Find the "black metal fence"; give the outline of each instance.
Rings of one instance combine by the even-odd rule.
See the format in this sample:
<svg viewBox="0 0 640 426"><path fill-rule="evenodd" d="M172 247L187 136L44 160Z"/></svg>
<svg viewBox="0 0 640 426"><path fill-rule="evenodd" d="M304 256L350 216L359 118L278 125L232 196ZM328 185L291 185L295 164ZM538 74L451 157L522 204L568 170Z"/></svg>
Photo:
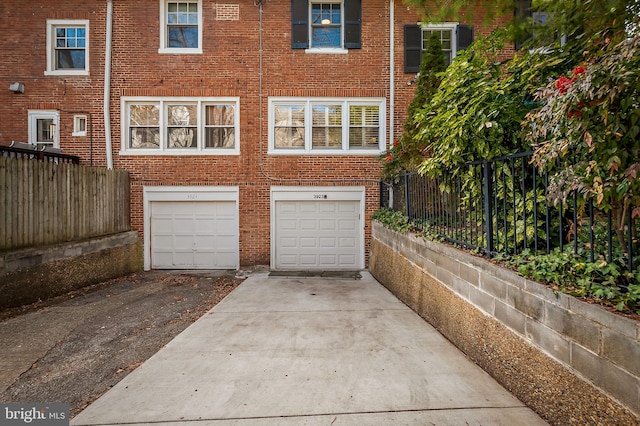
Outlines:
<svg viewBox="0 0 640 426"><path fill-rule="evenodd" d="M597 211L590 200L582 200L577 193L567 194L566 202L554 204L548 201L549 175L547 171L540 172L531 162L532 151L492 159L470 162L435 179L413 173L406 173L395 183L381 182L380 206L404 212L418 229L431 232L446 240L471 249L476 249L488 256L517 254L526 250L534 254L549 253L552 249L572 247L574 252L591 262L600 259L610 262L623 260L629 272L640 265L640 257L637 243L638 223L631 217L631 209L622 217L614 217L614 213Z"/></svg>
<svg viewBox="0 0 640 426"><path fill-rule="evenodd" d="M35 145L26 144L24 143L12 143L12 146L6 146L0 145L0 156L7 158L19 158L53 162L56 163L63 163L80 164L80 158L74 155L64 154L58 149L47 147L38 149Z"/></svg>

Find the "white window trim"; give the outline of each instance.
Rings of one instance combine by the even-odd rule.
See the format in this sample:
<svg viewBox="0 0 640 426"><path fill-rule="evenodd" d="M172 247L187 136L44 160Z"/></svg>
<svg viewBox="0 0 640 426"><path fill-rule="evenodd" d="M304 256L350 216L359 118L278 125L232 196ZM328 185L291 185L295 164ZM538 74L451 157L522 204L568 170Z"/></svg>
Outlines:
<svg viewBox="0 0 640 426"><path fill-rule="evenodd" d="M89 66L90 62L89 57L90 51L89 47L90 37L89 20L47 20L46 27L46 69L43 75L89 75ZM55 28L61 26L84 26L86 35L85 46L85 68L81 70L77 69L69 69L55 70L55 57L54 53L55 47Z"/></svg>
<svg viewBox="0 0 640 426"><path fill-rule="evenodd" d="M164 54L203 54L202 42L203 40L203 13L202 0L187 0L189 1L198 3L198 48L173 48L167 47L166 33L167 25L167 18L166 16L167 4L171 1L167 0L160 0L160 46L157 53Z"/></svg>
<svg viewBox="0 0 640 426"><path fill-rule="evenodd" d="M53 148L59 148L59 135L60 131L59 118L59 112L56 110L28 110L28 143L35 145L37 144L36 136L37 132L37 119L53 119L53 123L55 127L54 136Z"/></svg>
<svg viewBox="0 0 640 426"><path fill-rule="evenodd" d="M240 155L240 97L121 97L121 134L120 155L157 155L161 156L208 155ZM204 106L212 104L234 104L234 148L203 148L202 145L196 148L183 149L166 147L167 134L166 115L165 117L166 104L182 103L197 104L198 118L198 132L197 139L200 144L204 143ZM131 103L160 103L160 129L161 143L159 148L130 148L128 138L129 119L127 105Z"/></svg>
<svg viewBox="0 0 640 426"><path fill-rule="evenodd" d="M72 136L86 136L87 132L87 126L88 124L86 115L74 115L73 120L73 129ZM84 120L85 126L84 125L84 130L79 130L79 125L81 120Z"/></svg>
<svg viewBox="0 0 640 426"><path fill-rule="evenodd" d="M447 22L445 23L419 23L422 29L421 36L421 47L424 47L425 40L424 37L424 32L430 30L451 30L452 34L451 43L451 58L452 62L456 56L457 50L457 30L460 22ZM422 51L424 52L424 48Z"/></svg>
<svg viewBox="0 0 640 426"><path fill-rule="evenodd" d="M268 155L367 155L376 156L381 154L386 148L386 98L329 98L315 97L311 98L301 97L269 97L268 102ZM315 104L342 104L342 149L311 149L311 110L310 105ZM275 122L274 104L300 104L305 103L305 147L293 149L275 148L274 130ZM379 106L379 134L378 149L367 148L357 149L350 149L348 137L349 129L348 115L350 105Z"/></svg>
<svg viewBox="0 0 640 426"><path fill-rule="evenodd" d="M345 16L345 6L343 0L337 0L317 1L309 1L308 6L308 32L309 48L305 49L305 53L332 54L347 54L349 50L344 48ZM341 11L340 46L338 47L314 47L312 44L313 36L312 13L312 3L331 3L340 4L341 6L340 13Z"/></svg>

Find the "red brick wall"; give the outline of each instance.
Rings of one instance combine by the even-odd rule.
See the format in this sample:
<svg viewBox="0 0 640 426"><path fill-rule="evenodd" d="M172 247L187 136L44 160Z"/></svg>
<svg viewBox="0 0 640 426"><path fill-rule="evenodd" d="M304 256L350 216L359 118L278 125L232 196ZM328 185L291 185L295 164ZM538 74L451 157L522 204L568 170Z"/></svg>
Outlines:
<svg viewBox="0 0 640 426"><path fill-rule="evenodd" d="M269 263L270 239L269 185L340 186L366 186L366 245L368 251L370 235L370 216L378 207L378 161L376 156L300 156L267 156L267 101L270 96L373 96L386 98L389 112L389 2L385 0L362 0L362 49L350 49L347 54L308 54L302 49L291 49L290 0L264 1L262 43L263 84L260 88L260 9L250 0L217 3L203 0L203 54L187 55L159 54L159 0L114 0L111 94L110 108L114 166L132 172L131 214L133 227L143 235L142 187L146 185L236 185L240 187L240 262L244 265ZM47 0L26 2L17 0L4 2L0 8L0 24L4 28L22 28L26 31L8 31L0 41L0 51L7 52L0 66L0 144L27 139L27 110L32 109L58 109L61 117L60 144L65 152L81 156L83 164L106 165L103 104L106 1L79 1ZM120 100L122 96L236 96L240 98L240 156L120 156ZM46 52L46 19L90 19L90 76L44 76ZM415 87L405 83L414 76L403 72L403 25L419 21L416 12L398 0L395 12L395 61L396 97L394 134L398 137ZM86 137L72 137L73 111L85 111L91 114ZM25 84L25 94L14 94L5 89L15 80ZM476 34L486 32L477 26Z"/></svg>

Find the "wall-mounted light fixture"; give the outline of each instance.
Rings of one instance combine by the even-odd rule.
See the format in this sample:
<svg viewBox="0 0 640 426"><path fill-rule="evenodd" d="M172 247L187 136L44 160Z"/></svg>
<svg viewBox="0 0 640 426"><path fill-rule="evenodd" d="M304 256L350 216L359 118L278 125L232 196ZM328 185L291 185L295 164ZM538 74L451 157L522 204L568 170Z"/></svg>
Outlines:
<svg viewBox="0 0 640 426"><path fill-rule="evenodd" d="M15 93L24 93L24 85L23 83L15 82L16 83L12 83L9 87L9 90L14 92Z"/></svg>

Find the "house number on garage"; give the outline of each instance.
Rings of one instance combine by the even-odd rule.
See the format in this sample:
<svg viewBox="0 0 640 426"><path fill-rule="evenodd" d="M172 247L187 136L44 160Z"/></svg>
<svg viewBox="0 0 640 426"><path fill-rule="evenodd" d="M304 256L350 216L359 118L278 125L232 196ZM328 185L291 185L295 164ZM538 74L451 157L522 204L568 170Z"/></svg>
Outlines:
<svg viewBox="0 0 640 426"><path fill-rule="evenodd" d="M187 194L186 196L188 200L194 200L198 199L198 195L196 194Z"/></svg>
<svg viewBox="0 0 640 426"><path fill-rule="evenodd" d="M313 197L315 199L326 199L328 198L327 194L314 194Z"/></svg>

